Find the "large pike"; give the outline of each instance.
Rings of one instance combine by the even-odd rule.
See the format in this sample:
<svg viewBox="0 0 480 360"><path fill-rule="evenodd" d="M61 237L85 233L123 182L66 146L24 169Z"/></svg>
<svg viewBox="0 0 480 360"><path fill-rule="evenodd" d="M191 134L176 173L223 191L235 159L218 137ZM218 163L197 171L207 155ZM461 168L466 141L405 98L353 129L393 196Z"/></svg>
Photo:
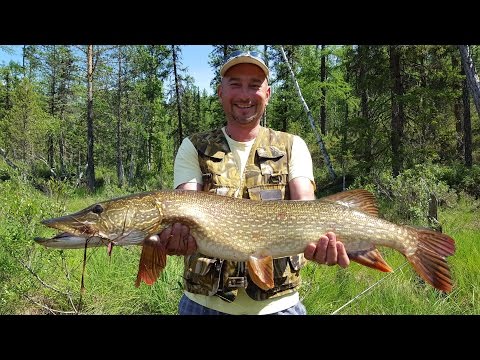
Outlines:
<svg viewBox="0 0 480 360"><path fill-rule="evenodd" d="M384 261L376 247L383 246L395 249L404 255L422 278L437 289L447 292L451 291L452 282L446 258L455 252L455 241L447 235L430 230L398 225L378 217L378 209L373 194L365 190L350 190L312 201L288 200L259 201L247 199L238 199L204 192L169 190L130 195L98 203L72 214L42 221L45 225L65 232L50 239L36 238L37 242L47 247L68 248L108 245L110 252L113 245L143 245L136 285L142 281L152 285L166 265L166 245L148 239L168 225L177 222L187 224L197 243L198 251L208 256L237 261L245 261L252 280L262 289L273 288L273 272L272 259L302 253L308 243L318 241L319 237L329 231L333 231L344 244L350 259L366 266L386 272L392 271L391 267Z"/></svg>

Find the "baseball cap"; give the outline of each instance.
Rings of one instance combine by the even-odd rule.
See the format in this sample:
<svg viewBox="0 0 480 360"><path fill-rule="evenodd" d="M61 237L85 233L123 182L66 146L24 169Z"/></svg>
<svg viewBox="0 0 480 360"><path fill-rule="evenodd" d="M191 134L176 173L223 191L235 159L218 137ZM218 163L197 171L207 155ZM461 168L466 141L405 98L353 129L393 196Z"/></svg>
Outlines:
<svg viewBox="0 0 480 360"><path fill-rule="evenodd" d="M220 75L223 77L229 68L235 65L242 63L248 63L256 65L260 67L264 72L268 79L269 74L269 70L261 56L261 53L256 51L248 51L238 50L231 53L227 58L227 59L220 69Z"/></svg>

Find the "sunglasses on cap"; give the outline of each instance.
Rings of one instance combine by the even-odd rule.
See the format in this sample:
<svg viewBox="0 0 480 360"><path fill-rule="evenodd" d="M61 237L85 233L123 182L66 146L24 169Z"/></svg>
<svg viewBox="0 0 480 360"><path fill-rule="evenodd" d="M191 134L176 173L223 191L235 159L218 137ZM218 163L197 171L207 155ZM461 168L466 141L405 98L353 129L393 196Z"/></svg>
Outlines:
<svg viewBox="0 0 480 360"><path fill-rule="evenodd" d="M269 70L262 57L260 52L256 51L250 51L238 50L232 52L227 58L220 70L220 75L223 77L228 69L233 66L237 64L244 63L249 63L254 64L258 66L262 69L268 79L269 74Z"/></svg>
<svg viewBox="0 0 480 360"><path fill-rule="evenodd" d="M260 52L256 51L251 51L238 50L234 51L228 55L225 61L228 61L234 58L241 56L249 56L257 58L263 62L262 55Z"/></svg>

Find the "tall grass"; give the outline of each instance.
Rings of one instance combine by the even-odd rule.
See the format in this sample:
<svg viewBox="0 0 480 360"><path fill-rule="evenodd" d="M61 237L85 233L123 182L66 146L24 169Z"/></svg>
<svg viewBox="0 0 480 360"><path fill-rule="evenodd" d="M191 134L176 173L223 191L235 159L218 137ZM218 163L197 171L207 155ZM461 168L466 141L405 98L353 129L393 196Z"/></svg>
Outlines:
<svg viewBox="0 0 480 360"><path fill-rule="evenodd" d="M88 195L81 191L77 193L54 182L50 184L53 196L48 197L35 190L28 184L17 179L0 183L0 314L176 314L178 301L182 293L180 281L183 266L182 259L178 257L168 257L168 269L152 287L143 284L138 288L134 287L141 248L137 246L123 247L114 247L110 257L104 247L87 249L84 272L84 250L61 250L42 247L33 241L34 237L50 237L57 231L42 226L40 220L79 210L94 202L126 194L118 190L112 190L92 195ZM82 273L84 278L84 290L81 289Z"/></svg>
<svg viewBox="0 0 480 360"><path fill-rule="evenodd" d="M35 236L48 237L55 232L41 225L40 220L78 210L96 201L121 195L121 191L114 189L92 195L76 192L59 184L51 183L53 196L45 196L20 180L0 181L0 314L176 314L178 302L182 293L182 257L169 256L167 266L160 279L152 286L141 284L139 288L134 287L141 250L140 246L114 247L110 257L104 247L87 249L84 276L85 291L81 291L84 250L60 250L44 248L33 241ZM455 207L441 209L439 219L444 231L455 239L457 249L455 255L448 258L454 283L453 291L448 294L443 294L422 281L400 253L388 248L380 248L384 258L396 272L384 273L353 263L346 269L308 264L302 271L303 281L299 291L309 314L480 314L479 298L480 268L479 246L480 234L479 202L463 196Z"/></svg>
<svg viewBox="0 0 480 360"><path fill-rule="evenodd" d="M160 277L154 285L148 286L142 283L139 288L134 287L140 255L140 247L136 246L121 248L114 248L110 258L107 254L105 248L92 249L94 253L88 262L85 274L85 290L82 300L84 304L81 311L90 314L175 314L177 310L177 305L182 293L182 288L179 282L183 265L180 257L168 257L168 270L164 271ZM75 282L79 288L80 280L80 271L77 271L77 278Z"/></svg>
<svg viewBox="0 0 480 360"><path fill-rule="evenodd" d="M391 249L380 248L383 257L395 271L391 273L383 273L352 262L347 269L325 267L309 263L303 271L303 283L300 292L309 314L407 314L438 315L459 314L463 315L480 314L479 294L480 278L480 258L479 253L480 229L479 202L464 196L454 208L442 209L439 215L439 220L443 227L443 232L453 237L456 241L456 253L448 259L453 280L453 290L448 294L442 293L424 282L416 273L403 255Z"/></svg>

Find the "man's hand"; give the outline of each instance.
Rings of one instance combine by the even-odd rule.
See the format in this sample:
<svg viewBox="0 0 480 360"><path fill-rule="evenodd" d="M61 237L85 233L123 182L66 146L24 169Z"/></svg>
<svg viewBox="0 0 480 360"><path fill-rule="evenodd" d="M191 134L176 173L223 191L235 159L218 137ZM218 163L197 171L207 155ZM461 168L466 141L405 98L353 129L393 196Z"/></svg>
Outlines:
<svg viewBox="0 0 480 360"><path fill-rule="evenodd" d="M165 228L159 235L153 235L155 236L159 236L160 242L166 246L168 256L169 255L190 255L196 252L197 248L196 241L190 233L189 227L183 224L179 223L175 223Z"/></svg>
<svg viewBox="0 0 480 360"><path fill-rule="evenodd" d="M325 264L331 266L337 264L343 268L346 268L350 262L344 246L341 242L336 240L336 236L334 232L329 232L326 234L321 236L318 242L308 244L304 251L304 255L307 260L311 260L321 264Z"/></svg>

